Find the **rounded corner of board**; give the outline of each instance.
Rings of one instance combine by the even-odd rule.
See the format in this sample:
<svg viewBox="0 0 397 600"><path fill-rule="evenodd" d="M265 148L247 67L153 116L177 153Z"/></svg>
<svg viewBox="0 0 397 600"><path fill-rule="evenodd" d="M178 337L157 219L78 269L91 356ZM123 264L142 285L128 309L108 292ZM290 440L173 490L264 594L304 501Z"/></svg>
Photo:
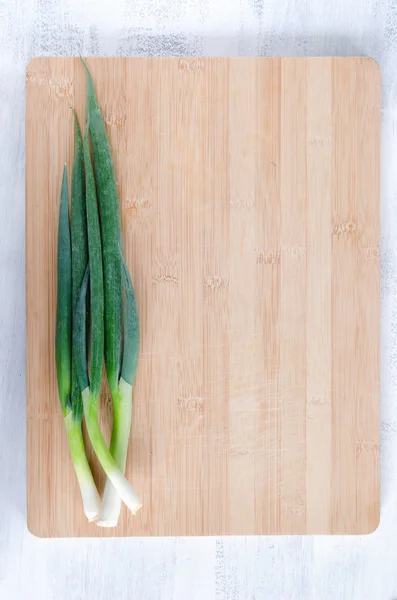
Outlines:
<svg viewBox="0 0 397 600"><path fill-rule="evenodd" d="M359 535L370 535L375 534L378 530L380 526L381 520L380 516L380 512L378 511L376 515L374 515L373 519L368 523L366 527L364 527L360 530Z"/></svg>
<svg viewBox="0 0 397 600"><path fill-rule="evenodd" d="M34 524L28 516L26 524L28 533L32 536L37 539L46 539L50 536L44 534L40 527L37 527L35 523Z"/></svg>

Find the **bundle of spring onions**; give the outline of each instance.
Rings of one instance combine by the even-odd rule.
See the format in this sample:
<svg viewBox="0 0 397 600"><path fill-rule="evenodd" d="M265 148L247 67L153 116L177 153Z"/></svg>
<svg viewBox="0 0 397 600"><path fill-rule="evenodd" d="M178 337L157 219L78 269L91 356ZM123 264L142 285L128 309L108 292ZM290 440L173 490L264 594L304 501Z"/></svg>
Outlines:
<svg viewBox="0 0 397 600"><path fill-rule="evenodd" d="M85 514L89 520L105 527L115 526L118 521L122 500L134 515L141 505L138 495L124 476L132 414L132 389L139 355L139 325L135 296L130 276L122 252L121 228L118 196L111 153L103 119L97 101L91 76L84 62L86 74L87 94L86 127L83 138L75 112L75 151L72 173L71 200L71 215L69 220L69 200L66 164L64 169L61 191L58 238L58 285L56 339L56 360L59 396L69 443L70 452L81 492ZM98 406L104 358L113 404L113 424L110 447L106 445L98 421ZM82 434L83 414L91 444L107 477L102 504L87 460Z"/></svg>

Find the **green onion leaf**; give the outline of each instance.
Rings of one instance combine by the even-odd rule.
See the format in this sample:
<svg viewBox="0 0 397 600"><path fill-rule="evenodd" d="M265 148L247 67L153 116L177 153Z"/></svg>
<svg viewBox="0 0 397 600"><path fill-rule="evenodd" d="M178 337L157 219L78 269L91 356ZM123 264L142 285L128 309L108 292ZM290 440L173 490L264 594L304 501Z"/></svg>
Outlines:
<svg viewBox="0 0 397 600"><path fill-rule="evenodd" d="M123 357L121 377L132 386L134 381L139 355L140 340L139 321L135 295L130 275L127 266L122 256L123 280L126 297L124 315L124 334Z"/></svg>
<svg viewBox="0 0 397 600"><path fill-rule="evenodd" d="M90 277L91 313L91 349L90 372L90 394L96 397L99 396L101 383L104 349L104 297L102 253L99 219L94 176L90 155L88 138L89 126L88 120L83 142L86 183L86 200Z"/></svg>
<svg viewBox="0 0 397 600"><path fill-rule="evenodd" d="M104 301L105 311L105 359L108 381L112 393L117 391L118 382L120 371L122 324L122 273L120 252L121 236L121 227L118 196L112 157L104 123L97 101L92 79L86 64L82 60L86 73L87 97L87 113L92 150L100 216L103 254Z"/></svg>
<svg viewBox="0 0 397 600"><path fill-rule="evenodd" d="M87 325L86 312L87 292L89 280L90 269L88 264L83 280L77 304L75 314L73 330L73 343L74 365L77 381L81 392L89 386L87 363Z"/></svg>
<svg viewBox="0 0 397 600"><path fill-rule="evenodd" d="M86 215L85 180L83 145L81 131L76 112L73 110L75 119L75 150L72 174L71 199L71 237L72 259L72 304L73 316L75 313L77 304L84 275L87 267L88 259L88 249ZM75 375L75 369L73 365L74 358L72 350L72 408L74 417L77 422L81 422L83 409L81 390Z"/></svg>
<svg viewBox="0 0 397 600"><path fill-rule="evenodd" d="M56 365L59 396L61 404L62 410L64 416L70 411L71 405L70 399L71 387L71 343L72 321L71 266L71 245L68 206L68 192L67 169L65 164L63 175L61 191L58 236L58 261L57 284L57 306L56 329Z"/></svg>

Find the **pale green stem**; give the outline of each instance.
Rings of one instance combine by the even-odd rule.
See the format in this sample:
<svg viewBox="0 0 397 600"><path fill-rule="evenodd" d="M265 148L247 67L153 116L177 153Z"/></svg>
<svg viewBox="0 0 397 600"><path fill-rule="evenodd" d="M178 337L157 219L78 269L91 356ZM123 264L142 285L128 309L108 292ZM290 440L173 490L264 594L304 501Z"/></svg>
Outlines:
<svg viewBox="0 0 397 600"><path fill-rule="evenodd" d="M121 377L117 392L112 395L113 403L113 424L110 448L110 452L120 470L124 475L126 464L131 425L132 413L132 386ZM102 502L100 514L97 524L103 527L111 527L116 526L119 518L121 506L121 500L119 495L109 478L107 478Z"/></svg>
<svg viewBox="0 0 397 600"><path fill-rule="evenodd" d="M84 511L89 521L95 521L99 514L101 504L99 495L87 460L82 433L81 422L75 420L71 411L64 417L64 420L68 439L71 457L79 484L83 502Z"/></svg>
<svg viewBox="0 0 397 600"><path fill-rule="evenodd" d="M134 514L138 511L141 506L140 500L134 489L126 479L110 453L107 447L98 423L98 398L91 396L88 386L82 393L85 419L90 440L100 463L106 474L117 491L121 499Z"/></svg>

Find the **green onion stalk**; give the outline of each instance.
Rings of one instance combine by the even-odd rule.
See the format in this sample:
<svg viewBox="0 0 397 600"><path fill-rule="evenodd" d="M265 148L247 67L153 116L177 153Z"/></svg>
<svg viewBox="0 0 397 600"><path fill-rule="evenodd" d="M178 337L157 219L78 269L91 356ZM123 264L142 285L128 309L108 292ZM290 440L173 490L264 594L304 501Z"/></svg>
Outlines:
<svg viewBox="0 0 397 600"><path fill-rule="evenodd" d="M95 181L90 153L88 136L91 131L91 111L87 109L87 126L83 141L85 172L89 267L84 278L76 311L75 324L73 335L73 345L76 350L76 371L82 395L85 420L90 440L96 454L112 486L112 493L119 504L120 498L135 515L141 504L136 492L124 476L124 470L106 446L98 421L98 409L104 353L109 357L109 328L115 340L114 328L118 322L118 316L113 316L112 328L106 327L106 294L111 283L113 306L121 305L122 297L118 290L117 277L114 271L110 282L106 271L109 261L107 250L107 237L106 232L112 225L111 220L102 222L102 231L100 227L96 189L100 195L101 181ZM90 294L91 331L89 336L86 330L86 313L88 282ZM88 376L86 346L90 338L90 367ZM102 510L97 524L102 524ZM111 262L115 263L115 257L111 256ZM131 413L127 415L130 424ZM117 415L113 421L117 423Z"/></svg>
<svg viewBox="0 0 397 600"><path fill-rule="evenodd" d="M124 341L122 370L117 389L112 394L114 415L110 451L120 469L125 472L126 462L132 415L132 387L138 360L139 348L139 323L137 315L136 300L128 269L123 258L122 263L125 294L124 325ZM120 498L109 478L107 478L98 525L106 527L115 526L118 521L121 505Z"/></svg>
<svg viewBox="0 0 397 600"><path fill-rule="evenodd" d="M74 359L72 351L72 318L76 287L80 286L79 278L81 271L85 269L86 255L84 251L84 233L77 241L73 234L80 227L79 222L81 218L85 219L81 203L81 182L84 187L84 180L80 181L80 162L82 157L81 136L77 121L76 122L76 149L72 175L72 241L70 232L67 170L65 165L62 182L60 204L58 240L57 305L56 338L56 365L59 397L69 444L70 453L79 485L83 503L84 511L89 521L93 521L98 518L100 507L100 500L86 455L82 433L82 397L75 379L75 374L73 366Z"/></svg>
<svg viewBox="0 0 397 600"><path fill-rule="evenodd" d="M132 416L132 391L139 353L139 323L135 296L130 276L122 254L120 209L112 156L103 118L98 105L92 79L87 67L83 61L86 72L87 96L87 112L88 126L91 143L100 219L103 261L105 355L106 371L113 402L113 425L110 446L110 453L119 470L117 475L119 486L124 479L119 478L125 471ZM108 473L98 525L105 526L116 526L120 513L120 494L112 478ZM135 492L130 507L134 514L140 507L141 503ZM83 392L83 399L88 393Z"/></svg>

